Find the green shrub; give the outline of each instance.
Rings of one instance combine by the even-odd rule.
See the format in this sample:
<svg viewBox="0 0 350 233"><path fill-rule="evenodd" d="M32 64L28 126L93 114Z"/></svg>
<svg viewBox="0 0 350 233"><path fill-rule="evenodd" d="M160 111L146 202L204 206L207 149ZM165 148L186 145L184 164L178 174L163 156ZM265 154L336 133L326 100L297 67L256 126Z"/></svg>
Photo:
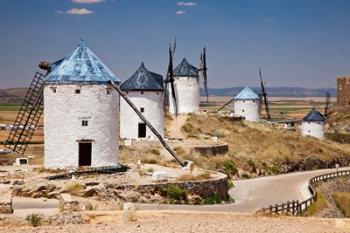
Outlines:
<svg viewBox="0 0 350 233"><path fill-rule="evenodd" d="M34 227L40 226L42 221L42 216L38 214L29 214L28 216L27 214L26 220L28 223Z"/></svg>
<svg viewBox="0 0 350 233"><path fill-rule="evenodd" d="M254 161L250 159L249 159L247 163L248 163L249 167L250 167L252 172L256 172L256 166Z"/></svg>
<svg viewBox="0 0 350 233"><path fill-rule="evenodd" d="M216 204L221 203L223 199L222 198L218 193L214 193L213 195L205 198L203 202L205 203L203 204Z"/></svg>
<svg viewBox="0 0 350 233"><path fill-rule="evenodd" d="M223 163L224 168L224 172L230 177L237 174L238 172L238 170L235 164L232 160L225 160Z"/></svg>
<svg viewBox="0 0 350 233"><path fill-rule="evenodd" d="M172 184L168 186L167 195L168 193L169 198L180 201L183 200L183 201L187 201L187 194L186 190L183 189L177 185L173 184Z"/></svg>
<svg viewBox="0 0 350 233"><path fill-rule="evenodd" d="M227 181L228 185L228 189L230 189L234 187L233 181L231 180L229 180Z"/></svg>

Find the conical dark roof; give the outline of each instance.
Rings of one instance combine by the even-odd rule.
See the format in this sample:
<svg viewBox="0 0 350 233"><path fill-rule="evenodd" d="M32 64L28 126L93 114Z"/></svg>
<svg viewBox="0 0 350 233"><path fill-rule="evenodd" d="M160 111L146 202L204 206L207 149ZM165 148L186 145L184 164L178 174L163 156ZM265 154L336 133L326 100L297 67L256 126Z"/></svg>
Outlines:
<svg viewBox="0 0 350 233"><path fill-rule="evenodd" d="M174 72L174 76L178 76L193 77L198 77L198 69L190 64L186 59L187 58L183 58L183 59L179 65L175 68Z"/></svg>
<svg viewBox="0 0 350 233"><path fill-rule="evenodd" d="M303 121L325 121L325 117L318 111L314 109L312 109L303 119Z"/></svg>
<svg viewBox="0 0 350 233"><path fill-rule="evenodd" d="M144 65L143 62L141 65L135 73L120 86L122 90L143 90L145 91L150 90L159 91L163 90L163 79L162 75L152 72L148 71Z"/></svg>

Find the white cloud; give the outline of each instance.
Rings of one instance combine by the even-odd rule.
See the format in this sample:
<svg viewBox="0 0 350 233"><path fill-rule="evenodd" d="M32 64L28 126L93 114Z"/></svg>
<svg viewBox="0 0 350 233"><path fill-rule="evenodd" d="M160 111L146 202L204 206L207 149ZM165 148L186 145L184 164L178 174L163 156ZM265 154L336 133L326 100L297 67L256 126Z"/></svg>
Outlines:
<svg viewBox="0 0 350 233"><path fill-rule="evenodd" d="M179 1L181 2L177 2L178 7L179 6L186 7L197 6L197 3L195 2L189 2Z"/></svg>
<svg viewBox="0 0 350 233"><path fill-rule="evenodd" d="M91 4L104 2L106 0L72 0L72 2L76 3L87 4Z"/></svg>
<svg viewBox="0 0 350 233"><path fill-rule="evenodd" d="M94 12L85 8L72 8L66 11L55 11L55 13L60 14L78 15L84 15L93 14Z"/></svg>
<svg viewBox="0 0 350 233"><path fill-rule="evenodd" d="M179 10L178 12L177 10L175 14L178 15L182 15L187 13L187 12L183 10Z"/></svg>

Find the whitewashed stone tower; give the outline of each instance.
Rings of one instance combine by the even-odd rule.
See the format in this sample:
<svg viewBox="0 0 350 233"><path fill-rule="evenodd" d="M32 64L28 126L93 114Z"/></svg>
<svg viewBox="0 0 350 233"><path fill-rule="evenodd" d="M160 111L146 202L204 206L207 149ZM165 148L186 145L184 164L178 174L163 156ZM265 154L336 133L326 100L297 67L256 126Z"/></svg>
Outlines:
<svg viewBox="0 0 350 233"><path fill-rule="evenodd" d="M115 76L89 48L82 41L76 50L74 50L72 54L52 64L51 71L46 80L44 86L44 103L45 167L56 168L87 166L96 167L118 165L118 150L119 128L118 124L119 112L119 94L107 83L112 80L118 83L120 82Z"/></svg>
<svg viewBox="0 0 350 233"><path fill-rule="evenodd" d="M238 95L234 97L234 115L242 117L244 117L244 119L248 121L257 122L260 120L259 109L259 103L260 99L258 95L250 88L249 87L245 87Z"/></svg>
<svg viewBox="0 0 350 233"><path fill-rule="evenodd" d="M184 57L180 64L175 68L174 73L174 81L175 89L177 100L177 108L179 114L183 114L194 113L199 112L200 96L200 85L199 80L198 69L190 64L188 62ZM171 95L170 85L168 85L169 97L169 112L174 114L174 103Z"/></svg>
<svg viewBox="0 0 350 233"><path fill-rule="evenodd" d="M164 112L163 108L164 94L164 84L163 77L160 75L147 70L143 63L142 63L138 70L128 79L121 85L121 89L124 91L139 110L149 121L158 132L164 137ZM137 115L132 108L128 105L124 99L121 99L120 131L121 138L126 139L156 139L156 137L141 119Z"/></svg>
<svg viewBox="0 0 350 233"><path fill-rule="evenodd" d="M324 135L325 119L323 115L319 112L314 109L313 109L303 118L302 123L302 135L306 136L310 136L318 138L322 140L324 139Z"/></svg>

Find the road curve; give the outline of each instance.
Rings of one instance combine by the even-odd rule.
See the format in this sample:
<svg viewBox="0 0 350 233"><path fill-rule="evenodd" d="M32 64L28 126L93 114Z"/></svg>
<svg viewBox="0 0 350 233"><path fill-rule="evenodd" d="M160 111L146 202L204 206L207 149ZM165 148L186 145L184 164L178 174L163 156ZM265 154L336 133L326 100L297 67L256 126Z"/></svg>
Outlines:
<svg viewBox="0 0 350 233"><path fill-rule="evenodd" d="M308 182L312 177L336 171L336 169L323 169L321 170L317 170L311 171L290 173L281 175L262 177L252 179L240 180L234 181L235 187L229 191L230 196L235 200L235 204L207 205L200 205L196 206L190 205L178 205L156 204L136 204L137 208L143 210L182 210L205 211L217 211L230 212L251 213L257 210L277 203L278 204L289 201L296 200L302 201L312 196L308 189ZM350 169L350 167L339 168L339 171Z"/></svg>

